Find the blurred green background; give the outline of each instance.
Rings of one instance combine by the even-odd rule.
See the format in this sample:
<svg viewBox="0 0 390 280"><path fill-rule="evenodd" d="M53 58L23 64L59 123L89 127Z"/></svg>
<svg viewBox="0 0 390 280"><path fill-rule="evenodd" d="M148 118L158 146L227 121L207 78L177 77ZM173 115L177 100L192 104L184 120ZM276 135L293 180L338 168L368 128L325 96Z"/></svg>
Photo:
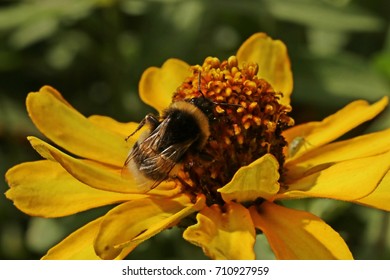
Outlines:
<svg viewBox="0 0 390 280"><path fill-rule="evenodd" d="M177 57L191 64L201 64L209 54L224 59L235 53L240 44L253 33L262 31L285 42L288 47L294 75L293 116L298 123L310 120L320 120L353 100L362 98L372 102L390 93L390 0L293 0L221 1L169 0L165 1L97 0L42 0L4 1L0 1L0 173L4 174L8 168L18 163L39 159L26 140L27 135L40 135L27 116L24 104L27 93L47 84L56 87L72 105L85 115L97 114L111 116L120 121L137 121L152 110L138 100L137 85L142 72L149 66L159 66L168 58ZM292 207L311 211L324 219L344 237L356 259L390 259L390 215L385 212L343 202L315 199L290 202ZM54 219L32 218L20 212L4 196L0 194L0 259L38 259L53 245L74 230L108 209L99 209L64 218ZM168 230L143 244L128 258L137 259L192 259L205 258L200 249L182 240L180 230ZM390 127L390 111L386 110L376 120L356 128L349 136ZM274 258L263 236L259 236L256 249L259 258ZM9 187L0 179L0 193L4 193Z"/></svg>

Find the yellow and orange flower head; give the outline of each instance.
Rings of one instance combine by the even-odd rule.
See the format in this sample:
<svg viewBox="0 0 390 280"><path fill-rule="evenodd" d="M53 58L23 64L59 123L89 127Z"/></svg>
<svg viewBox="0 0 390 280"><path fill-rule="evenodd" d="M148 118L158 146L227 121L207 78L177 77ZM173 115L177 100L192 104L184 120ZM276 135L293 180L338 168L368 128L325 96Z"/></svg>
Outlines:
<svg viewBox="0 0 390 280"><path fill-rule="evenodd" d="M38 92L30 93L27 98L27 109L32 120L40 131L68 154L35 137L28 137L33 147L45 160L19 164L7 171L6 180L11 188L5 194L20 210L30 215L49 218L66 216L105 205L114 205L105 215L80 228L48 251L43 259L122 259L141 243L162 231L173 226L184 227L183 238L202 248L206 255L214 259L255 259L254 246L257 232L264 233L277 259L352 259L352 254L340 235L322 220L310 213L283 207L283 200L301 198L328 198L356 203L390 211L390 129L342 141L333 142L348 131L379 114L387 106L387 96L371 105L361 100L353 102L334 114L319 122L311 122L294 126L294 121L289 115L293 81L286 47L281 41L272 39L263 33L256 33L243 43L236 55L222 61L213 57L206 58L202 65L191 66L177 59L168 59L161 68L153 67L146 70L140 80L139 89L142 100L157 109L161 116L151 120L156 123L145 132L137 123L120 123L108 117L100 116L85 117L78 112L53 88L45 86ZM205 98L211 102L212 110L207 113L208 137L198 148L185 152L175 163L175 173L147 191L140 191L135 176L123 176L123 169L130 150L141 143L164 121L167 108L178 102L189 102L198 98ZM138 131L127 140L123 140L134 131ZM195 221L186 217L197 217Z"/></svg>
<svg viewBox="0 0 390 280"><path fill-rule="evenodd" d="M279 92L275 92L269 83L257 76L258 68L257 64L244 64L240 69L237 58L233 56L227 60L220 62L217 58L207 57L202 66L192 66L193 75L185 79L173 95L173 102L203 97L212 101L215 107L210 116L208 125L211 132L207 142L200 152L191 154L184 158L182 171L179 177L187 181L189 186L193 186L193 193L205 193L208 197L208 204L215 202L224 204L218 189L224 186L229 182L240 167L245 166L267 154L272 154L280 166L279 170L281 174L284 162L283 147L287 145L281 133L287 127L293 125L294 121L287 115L291 107L279 103L283 95ZM199 89L196 87L199 82Z"/></svg>

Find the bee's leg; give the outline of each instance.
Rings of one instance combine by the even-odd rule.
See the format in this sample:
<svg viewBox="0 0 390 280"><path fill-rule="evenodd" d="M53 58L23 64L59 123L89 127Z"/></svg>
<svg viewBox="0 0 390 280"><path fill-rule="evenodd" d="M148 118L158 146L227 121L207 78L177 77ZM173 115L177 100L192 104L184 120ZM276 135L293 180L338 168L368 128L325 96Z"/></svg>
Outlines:
<svg viewBox="0 0 390 280"><path fill-rule="evenodd" d="M151 130L155 130L161 122L160 122L159 118L152 114L147 114L149 115L146 115L144 119L145 123L147 123L151 128Z"/></svg>
<svg viewBox="0 0 390 280"><path fill-rule="evenodd" d="M154 130L160 123L158 118L152 114L149 114L144 117L144 118L139 124L135 131L130 134L130 135L125 138L125 142L126 141L137 132L146 124L150 125L151 129Z"/></svg>
<svg viewBox="0 0 390 280"><path fill-rule="evenodd" d="M173 177L172 175L172 179L174 179L175 181L175 179L179 181L182 186L188 189L191 189L191 185L190 185L183 179L179 176L178 175L174 175Z"/></svg>

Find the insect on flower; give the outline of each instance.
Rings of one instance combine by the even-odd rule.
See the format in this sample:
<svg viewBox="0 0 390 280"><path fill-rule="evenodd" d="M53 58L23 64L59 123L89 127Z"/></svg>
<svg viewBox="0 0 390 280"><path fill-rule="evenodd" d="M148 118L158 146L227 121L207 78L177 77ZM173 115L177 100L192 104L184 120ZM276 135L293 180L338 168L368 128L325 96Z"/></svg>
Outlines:
<svg viewBox="0 0 390 280"><path fill-rule="evenodd" d="M288 147L288 154L289 158L291 158L295 156L301 148L307 145L311 145L310 144L305 138L301 136L297 136L291 141Z"/></svg>
<svg viewBox="0 0 390 280"><path fill-rule="evenodd" d="M201 73L199 70L198 85L198 91L200 94L198 97L172 102L168 108L164 110L159 118L151 114L146 115L134 132L126 138L126 140L146 125L149 126L147 130L143 132L131 150L122 170L122 174L131 176L135 179L138 189L142 192L146 192L158 186L162 181L176 177L181 161L187 153L198 153L205 145L210 135L210 127L209 123L214 117L213 111L216 105L227 105L240 106L235 104L219 103L213 101L205 96L200 87Z"/></svg>

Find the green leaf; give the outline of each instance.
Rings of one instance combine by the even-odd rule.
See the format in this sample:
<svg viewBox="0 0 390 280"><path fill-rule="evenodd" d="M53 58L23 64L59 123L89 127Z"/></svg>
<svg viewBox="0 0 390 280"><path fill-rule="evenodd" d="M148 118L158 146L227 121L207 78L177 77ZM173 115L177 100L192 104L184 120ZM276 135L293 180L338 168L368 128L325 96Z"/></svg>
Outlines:
<svg viewBox="0 0 390 280"><path fill-rule="evenodd" d="M390 86L387 80L370 66L369 62L358 56L347 53L341 53L330 57L310 56L303 56L296 59L300 63L292 64L297 66L295 73L295 88L293 97L293 101L298 101L339 107L352 100L359 99L364 99L370 101L375 101L390 93Z"/></svg>

